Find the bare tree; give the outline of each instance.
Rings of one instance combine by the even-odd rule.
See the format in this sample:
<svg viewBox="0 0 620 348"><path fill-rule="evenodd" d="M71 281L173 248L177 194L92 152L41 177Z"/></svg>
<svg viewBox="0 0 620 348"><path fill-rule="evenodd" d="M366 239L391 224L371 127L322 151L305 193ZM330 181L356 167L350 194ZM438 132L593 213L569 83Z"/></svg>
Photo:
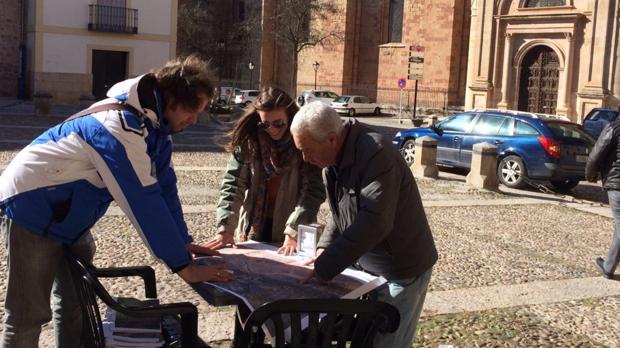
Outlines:
<svg viewBox="0 0 620 348"><path fill-rule="evenodd" d="M257 39L255 34L260 30L260 7L258 12L251 8L246 13L245 20L239 21L231 12L231 4L229 0L208 1L200 0L186 0L180 4L178 18L178 37L177 50L179 55L185 55L196 52L210 60L213 71L220 79L227 78L238 79L239 62L250 55L251 51L257 47L256 43Z"/></svg>
<svg viewBox="0 0 620 348"><path fill-rule="evenodd" d="M178 24L177 33L178 37L177 48L178 54L184 56L196 52L201 54L206 57L212 57L216 43L215 44L212 31L209 24L215 21L214 11L208 9L204 1L193 1L189 0L182 3L179 8L178 17Z"/></svg>
<svg viewBox="0 0 620 348"><path fill-rule="evenodd" d="M300 52L307 48L324 45L330 43L344 40L344 35L343 31L329 25L329 21L338 12L338 8L332 1L326 0L276 0L276 6L274 12L271 16L267 16L274 24L274 34L276 38L276 42L292 54L291 75L291 95L295 95L296 90L297 78L298 60Z"/></svg>

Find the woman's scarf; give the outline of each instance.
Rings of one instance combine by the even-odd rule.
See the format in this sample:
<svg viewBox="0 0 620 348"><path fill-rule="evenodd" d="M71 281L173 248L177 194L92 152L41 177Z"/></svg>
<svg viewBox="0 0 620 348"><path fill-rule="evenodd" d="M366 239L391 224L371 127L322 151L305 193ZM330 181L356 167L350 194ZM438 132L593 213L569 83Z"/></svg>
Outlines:
<svg viewBox="0 0 620 348"><path fill-rule="evenodd" d="M251 223L252 227L251 232L250 239L255 240L259 238L264 226L265 214L267 201L267 181L272 178L280 176L290 169L296 149L294 145L292 137L288 129L281 140L273 140L266 131L258 131L258 143L261 165L260 167L262 180L258 182L257 194L254 198L254 204Z"/></svg>

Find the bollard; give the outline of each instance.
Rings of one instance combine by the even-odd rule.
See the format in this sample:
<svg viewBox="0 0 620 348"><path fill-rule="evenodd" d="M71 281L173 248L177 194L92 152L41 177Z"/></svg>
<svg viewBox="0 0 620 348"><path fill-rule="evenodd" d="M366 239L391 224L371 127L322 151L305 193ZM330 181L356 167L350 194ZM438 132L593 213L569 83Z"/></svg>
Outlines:
<svg viewBox="0 0 620 348"><path fill-rule="evenodd" d="M487 189L492 190L496 190L499 184L497 174L497 147L487 142L474 144L472 153L471 168L466 180L466 184L475 188Z"/></svg>
<svg viewBox="0 0 620 348"><path fill-rule="evenodd" d="M50 93L43 91L38 91L33 94L33 97L35 109L35 116L48 116L50 112L52 95Z"/></svg>
<svg viewBox="0 0 620 348"><path fill-rule="evenodd" d="M438 171L436 163L437 144L437 140L429 136L425 136L415 140L415 155L414 162L411 168L414 177L438 178Z"/></svg>
<svg viewBox="0 0 620 348"><path fill-rule="evenodd" d="M438 118L437 115L431 115L431 116L426 118L427 127L428 126L434 125L438 122Z"/></svg>

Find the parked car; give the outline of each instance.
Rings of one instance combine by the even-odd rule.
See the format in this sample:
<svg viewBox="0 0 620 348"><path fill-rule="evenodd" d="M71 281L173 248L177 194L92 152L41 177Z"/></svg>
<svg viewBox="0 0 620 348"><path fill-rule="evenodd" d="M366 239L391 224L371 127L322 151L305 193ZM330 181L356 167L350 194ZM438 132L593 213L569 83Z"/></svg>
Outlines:
<svg viewBox="0 0 620 348"><path fill-rule="evenodd" d="M327 90L307 90L301 92L297 98L297 102L300 107L306 104L317 100L330 107L332 101L337 98L339 98L337 94L331 91Z"/></svg>
<svg viewBox="0 0 620 348"><path fill-rule="evenodd" d="M342 113L346 114L351 117L357 114L369 114L380 115L380 107L375 103L371 101L368 97L351 95L345 95L337 98L331 103L331 107L335 109L338 113Z"/></svg>
<svg viewBox="0 0 620 348"><path fill-rule="evenodd" d="M437 139L437 164L469 169L471 165L472 148L475 143L487 142L497 146L498 156L497 174L501 183L511 188L523 188L529 179L540 180L548 180L556 189L565 190L571 189L584 179L585 166L589 152L595 141L580 125L558 116L542 115L517 111L495 110L474 110L457 114L431 127L415 128L398 132L392 142L400 151L408 164L412 164L415 156L415 139L426 135Z"/></svg>
<svg viewBox="0 0 620 348"><path fill-rule="evenodd" d="M241 91L240 89L232 87L221 86L220 88L219 86L219 91L220 95L219 100L220 103L229 104L235 101L234 100L235 95Z"/></svg>
<svg viewBox="0 0 620 348"><path fill-rule="evenodd" d="M614 121L618 118L619 112L617 109L612 109L594 108L588 113L584 119L583 124L584 128L594 139L598 138L603 128L608 124Z"/></svg>
<svg viewBox="0 0 620 348"><path fill-rule="evenodd" d="M259 90L240 90L235 96L235 101L234 99L235 104L241 104L245 106L249 104L257 98L259 94Z"/></svg>

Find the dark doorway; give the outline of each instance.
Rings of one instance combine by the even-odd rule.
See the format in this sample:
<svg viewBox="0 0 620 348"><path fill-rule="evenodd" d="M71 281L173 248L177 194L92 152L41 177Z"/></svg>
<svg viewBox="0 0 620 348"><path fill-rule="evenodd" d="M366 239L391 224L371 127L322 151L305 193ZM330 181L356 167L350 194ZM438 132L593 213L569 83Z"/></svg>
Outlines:
<svg viewBox="0 0 620 348"><path fill-rule="evenodd" d="M116 83L122 81L127 78L127 59L128 53L120 51L93 50L92 57L93 90L92 92L94 97L98 100L104 99L108 90Z"/></svg>
<svg viewBox="0 0 620 348"><path fill-rule="evenodd" d="M519 89L519 98L518 109L522 111L527 111L537 113L555 114L557 102L559 73L559 60L557 55L552 49L547 46L536 46L529 51L523 60L521 67L521 73Z"/></svg>

